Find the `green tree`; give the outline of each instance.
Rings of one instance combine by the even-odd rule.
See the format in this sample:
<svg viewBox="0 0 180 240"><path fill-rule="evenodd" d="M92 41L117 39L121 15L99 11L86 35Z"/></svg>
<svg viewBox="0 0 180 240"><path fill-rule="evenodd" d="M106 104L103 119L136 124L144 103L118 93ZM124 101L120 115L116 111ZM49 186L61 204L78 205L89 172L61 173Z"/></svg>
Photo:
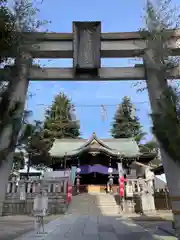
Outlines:
<svg viewBox="0 0 180 240"><path fill-rule="evenodd" d="M25 147L24 147L26 154L26 158L28 159L27 166L27 173L29 173L30 167L34 167L39 169L43 169L47 167L50 163L51 159L48 150L49 152L51 142L47 139L44 138L44 132L43 123L39 121L35 121L33 124L29 124L26 126L27 132L29 136L25 144Z"/></svg>
<svg viewBox="0 0 180 240"><path fill-rule="evenodd" d="M24 168L25 164L25 158L27 161L26 165L27 167L27 180L29 177L30 167L34 167L39 169L43 169L50 164L51 159L48 152L49 147L48 144L50 142L46 142L43 136L43 123L40 121L34 121L33 123L29 123L27 122L23 124L18 141L17 146L17 150L14 154L13 158L13 165L12 170L16 170L16 171L21 169Z"/></svg>
<svg viewBox="0 0 180 240"><path fill-rule="evenodd" d="M59 93L55 98L52 105L46 112L45 120L44 125L44 137L53 140L56 138L58 139L65 138L78 138L80 135L80 127L77 120L76 121L75 116L73 112L73 106L70 100L64 93Z"/></svg>
<svg viewBox="0 0 180 240"><path fill-rule="evenodd" d="M111 133L113 138L127 138L134 137L138 144L142 139L143 139L146 134L142 131L142 127L140 123L139 119L136 115L135 117L135 110L131 101L129 97L125 96L122 101L122 102L119 106L115 114L114 119L112 123Z"/></svg>
<svg viewBox="0 0 180 240"><path fill-rule="evenodd" d="M55 139L68 138L79 138L80 134L80 127L78 121L76 121L75 115L73 112L73 106L70 100L64 93L59 93L55 98L50 108L46 110L45 119L44 123L34 127L34 132L29 139L26 147L26 151L28 155L29 165L38 168L44 168L52 165L51 158L49 154L49 151L52 146Z"/></svg>
<svg viewBox="0 0 180 240"><path fill-rule="evenodd" d="M142 153L146 153L157 152L158 148L158 145L156 141L152 140L145 143L146 144L141 144L139 145L140 149L140 150Z"/></svg>
<svg viewBox="0 0 180 240"><path fill-rule="evenodd" d="M12 51L16 46L16 41L17 41L15 29L16 28L15 23L15 18L14 16L7 6L7 0L0 0L0 63L7 60L6 55L7 57L7 52Z"/></svg>
<svg viewBox="0 0 180 240"><path fill-rule="evenodd" d="M144 144L140 144L139 147L141 153L152 153L156 154L156 155L152 161L151 160L150 165L155 167L160 165L161 163L162 165L161 159L159 155L159 147L157 141L153 140L152 140L150 141L149 141Z"/></svg>

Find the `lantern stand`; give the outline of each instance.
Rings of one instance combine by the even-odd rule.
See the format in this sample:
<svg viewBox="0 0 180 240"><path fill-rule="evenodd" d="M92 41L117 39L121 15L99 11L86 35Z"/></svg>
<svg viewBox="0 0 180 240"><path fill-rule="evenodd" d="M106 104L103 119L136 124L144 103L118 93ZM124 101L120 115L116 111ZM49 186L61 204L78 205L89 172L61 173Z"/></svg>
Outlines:
<svg viewBox="0 0 180 240"><path fill-rule="evenodd" d="M78 168L76 170L76 175L77 173L76 180L76 185L77 189L76 187L77 190L76 191L78 195L80 192L80 174L81 170L78 165Z"/></svg>
<svg viewBox="0 0 180 240"><path fill-rule="evenodd" d="M108 171L109 176L108 187L108 189L109 187L108 192L112 193L113 191L112 192L113 180L113 174L112 176L113 170L111 166L111 156L110 159Z"/></svg>

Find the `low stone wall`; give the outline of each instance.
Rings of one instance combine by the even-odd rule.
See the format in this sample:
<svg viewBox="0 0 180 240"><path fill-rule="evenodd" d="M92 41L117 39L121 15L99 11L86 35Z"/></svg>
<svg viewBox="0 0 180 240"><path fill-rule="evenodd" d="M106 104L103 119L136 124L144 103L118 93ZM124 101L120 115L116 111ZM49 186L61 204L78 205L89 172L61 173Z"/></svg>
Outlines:
<svg viewBox="0 0 180 240"><path fill-rule="evenodd" d="M169 197L169 193L167 191L163 191L161 192L156 192L154 195L155 200L155 204L156 210L171 210L171 202Z"/></svg>
<svg viewBox="0 0 180 240"><path fill-rule="evenodd" d="M27 197L26 200L21 201L17 195L17 197L13 196L15 197L7 197L4 203L3 211L3 215L24 215L22 214L28 215L32 215L33 213L33 207L34 197ZM53 196L48 196L48 213L51 214L58 214L65 213L66 209L67 209L66 196L66 195L61 194L63 195Z"/></svg>
<svg viewBox="0 0 180 240"><path fill-rule="evenodd" d="M169 197L168 192L167 192L161 191L163 192L155 192L154 195L155 206L156 210L171 210L171 203ZM141 211L141 204L139 196L134 195L133 197L126 197L124 205L126 214L127 213L140 213ZM117 204L119 205L120 203L120 199L119 195L115 195L115 199Z"/></svg>
<svg viewBox="0 0 180 240"><path fill-rule="evenodd" d="M67 208L67 194L68 178L64 177L60 178L47 180L41 179L43 180L22 180L18 182L14 180L9 181L7 189L6 197L3 208L3 215L9 215L24 214L29 215L33 214L33 208L34 200L37 194L39 194L40 190L41 189L46 191L47 192L48 200L48 213L51 214L60 214L65 212ZM26 200L21 200L24 199Z"/></svg>

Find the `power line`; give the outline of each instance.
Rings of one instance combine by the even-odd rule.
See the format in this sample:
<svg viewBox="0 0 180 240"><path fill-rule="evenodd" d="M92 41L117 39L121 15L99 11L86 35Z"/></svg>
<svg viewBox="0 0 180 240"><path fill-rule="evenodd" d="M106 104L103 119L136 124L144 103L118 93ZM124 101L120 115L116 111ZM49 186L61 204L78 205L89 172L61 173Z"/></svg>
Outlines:
<svg viewBox="0 0 180 240"><path fill-rule="evenodd" d="M75 108L89 108L87 107L93 108L98 107L98 108L103 106L108 107L116 107L122 104L120 103L118 104L86 104L78 105L80 104L75 105L73 104ZM134 102L133 105L144 104L149 104L149 101L145 101L141 102ZM41 104L35 104L38 106L50 107L53 105Z"/></svg>

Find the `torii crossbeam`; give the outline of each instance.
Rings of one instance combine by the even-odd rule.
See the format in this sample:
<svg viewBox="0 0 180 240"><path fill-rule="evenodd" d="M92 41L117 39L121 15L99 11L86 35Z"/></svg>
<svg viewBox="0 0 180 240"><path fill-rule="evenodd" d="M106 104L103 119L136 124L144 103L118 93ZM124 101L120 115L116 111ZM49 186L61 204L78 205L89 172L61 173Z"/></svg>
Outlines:
<svg viewBox="0 0 180 240"><path fill-rule="evenodd" d="M131 67L101 67L101 58L118 58L137 57L141 57L146 49L146 41L140 32L131 32L109 33L101 33L101 22L73 22L73 33L44 33L40 32L34 33L26 33L27 39L31 39L30 43L35 40L34 44L29 45L29 52L33 58L73 58L73 68L50 68L32 67L29 74L29 80L73 80L145 80L145 74L143 65ZM180 30L172 31L172 36L168 44L173 56L180 56ZM180 79L180 66L167 71L167 78L172 79ZM84 61L88 66L86 72L83 65ZM0 70L2 76L7 69ZM14 56L9 53L10 58Z"/></svg>

